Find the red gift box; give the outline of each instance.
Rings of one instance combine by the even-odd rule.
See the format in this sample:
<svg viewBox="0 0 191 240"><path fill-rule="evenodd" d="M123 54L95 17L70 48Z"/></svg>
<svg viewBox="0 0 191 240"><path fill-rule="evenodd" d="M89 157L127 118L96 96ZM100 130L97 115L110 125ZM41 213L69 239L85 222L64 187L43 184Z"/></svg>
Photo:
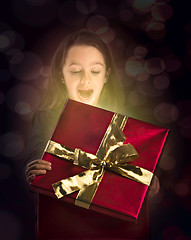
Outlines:
<svg viewBox="0 0 191 240"><path fill-rule="evenodd" d="M108 111L71 100L68 100L65 105L51 139L55 142L59 143L73 149L78 148L95 155L114 114L113 112ZM138 216L146 194L148 186L142 184L121 176L111 171L107 170L104 173L102 180L90 205L90 209L93 210L123 219L127 219L136 220ZM168 130L139 120L134 119L129 117L123 131L126 136L125 144L129 143L133 145L139 154L139 158L129 163L129 164L141 167L150 171L154 172L158 160L168 132ZM74 165L71 161L64 160L45 152L42 158L52 163L52 170L41 176L36 177L32 183L31 188L32 189L40 193L56 198L51 184L80 173L84 171L84 168ZM77 194L76 192L55 201L57 202L64 201L74 204Z"/></svg>

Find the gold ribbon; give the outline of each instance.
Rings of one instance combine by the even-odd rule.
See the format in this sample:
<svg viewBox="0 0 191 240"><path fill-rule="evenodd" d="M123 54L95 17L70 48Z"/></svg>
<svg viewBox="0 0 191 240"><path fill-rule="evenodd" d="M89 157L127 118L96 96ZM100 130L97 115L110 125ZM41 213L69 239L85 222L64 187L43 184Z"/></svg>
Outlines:
<svg viewBox="0 0 191 240"><path fill-rule="evenodd" d="M149 186L153 177L153 173L143 168L126 163L134 160L138 158L138 154L134 147L130 144L123 144L126 139L126 137L122 131L127 121L127 117L119 114L114 114L110 124L107 129L97 152L96 155L91 154L83 151L79 149L74 150L55 142L50 140L47 145L45 151L46 152L61 158L71 161L75 164L83 167L88 169L81 173L76 175L59 181L59 182L52 184L55 194L59 198L72 193L76 191L79 191L74 204L85 208L89 208L93 198L95 194L102 179L102 178L106 168L122 176L138 182Z"/></svg>

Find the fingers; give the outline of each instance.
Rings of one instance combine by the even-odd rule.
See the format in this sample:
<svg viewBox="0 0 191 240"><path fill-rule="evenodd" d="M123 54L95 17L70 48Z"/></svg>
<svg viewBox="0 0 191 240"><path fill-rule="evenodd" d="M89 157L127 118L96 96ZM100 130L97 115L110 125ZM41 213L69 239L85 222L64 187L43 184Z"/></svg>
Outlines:
<svg viewBox="0 0 191 240"><path fill-rule="evenodd" d="M25 172L27 181L30 185L32 181L33 181L35 177L41 175L46 174L47 170L51 170L51 163L40 159L39 159L31 161L29 164L28 164Z"/></svg>
<svg viewBox="0 0 191 240"><path fill-rule="evenodd" d="M51 164L44 164L36 163L32 165L27 167L26 172L27 173L33 170L51 170Z"/></svg>
<svg viewBox="0 0 191 240"><path fill-rule="evenodd" d="M50 162L39 159L35 160L34 160L29 163L28 164L27 166L29 167L35 164L42 164L47 165L51 165L51 163Z"/></svg>

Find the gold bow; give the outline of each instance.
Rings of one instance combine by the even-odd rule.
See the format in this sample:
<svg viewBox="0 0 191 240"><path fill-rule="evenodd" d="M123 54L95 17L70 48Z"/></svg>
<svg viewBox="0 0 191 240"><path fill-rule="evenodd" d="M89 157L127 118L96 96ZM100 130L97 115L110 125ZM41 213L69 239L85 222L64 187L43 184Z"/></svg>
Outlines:
<svg viewBox="0 0 191 240"><path fill-rule="evenodd" d="M130 144L123 144L126 139L126 137L122 131L127 121L127 117L119 114L114 114L110 124L107 129L97 152L96 155L91 154L83 151L79 149L74 150L55 142L50 140L47 145L45 152L49 153L73 162L75 164L83 167L89 169L79 174L65 179L53 184L52 185L56 196L59 198L72 193L76 191L79 191L74 204L85 208L89 208L92 200L96 192L104 174L106 168L122 176L149 186L153 177L153 173L147 170L137 166L132 165L127 163L138 158L138 154L134 147Z"/></svg>

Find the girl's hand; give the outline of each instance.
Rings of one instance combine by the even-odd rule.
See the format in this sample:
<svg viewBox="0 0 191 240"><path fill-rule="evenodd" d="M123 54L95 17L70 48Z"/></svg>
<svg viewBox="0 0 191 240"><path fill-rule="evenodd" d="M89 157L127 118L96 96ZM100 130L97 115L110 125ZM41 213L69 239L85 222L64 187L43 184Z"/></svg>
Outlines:
<svg viewBox="0 0 191 240"><path fill-rule="evenodd" d="M157 176L154 176L154 178L151 185L149 193L149 197L153 197L154 196L159 192L160 186L159 180Z"/></svg>
<svg viewBox="0 0 191 240"><path fill-rule="evenodd" d="M31 183L34 179L36 176L46 174L47 169L48 170L51 170L51 164L50 162L39 159L35 160L34 160L27 164L26 170L25 172L26 178L28 183L31 184Z"/></svg>

